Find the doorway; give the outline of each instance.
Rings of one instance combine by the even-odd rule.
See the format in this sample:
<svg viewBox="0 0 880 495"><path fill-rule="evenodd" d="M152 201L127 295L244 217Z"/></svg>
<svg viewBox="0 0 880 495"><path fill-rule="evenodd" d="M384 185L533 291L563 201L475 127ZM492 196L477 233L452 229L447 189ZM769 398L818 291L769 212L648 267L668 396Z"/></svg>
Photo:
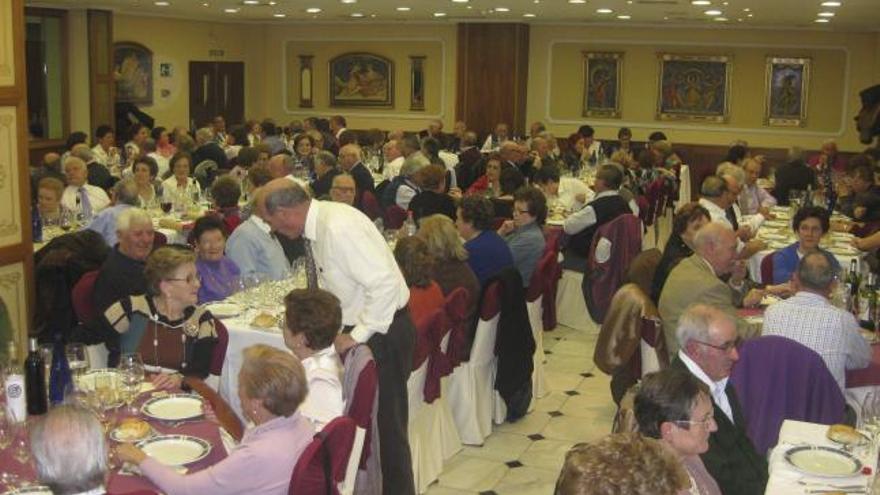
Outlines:
<svg viewBox="0 0 880 495"><path fill-rule="evenodd" d="M190 101L189 106L190 126L193 130L210 124L213 118L218 115L223 115L228 125L244 123L244 62L208 62L190 61L189 66L189 87Z"/></svg>

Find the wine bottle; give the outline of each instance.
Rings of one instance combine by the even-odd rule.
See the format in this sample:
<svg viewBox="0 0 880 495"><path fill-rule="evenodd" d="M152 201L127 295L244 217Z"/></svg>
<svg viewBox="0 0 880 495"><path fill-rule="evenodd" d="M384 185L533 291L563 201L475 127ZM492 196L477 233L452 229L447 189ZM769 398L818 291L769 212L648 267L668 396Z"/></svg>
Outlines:
<svg viewBox="0 0 880 495"><path fill-rule="evenodd" d="M25 393L25 381L21 365L18 359L16 346L14 340L8 343L8 361L5 371L5 381L4 385L6 397L6 416L8 421L17 423L26 421L27 415L27 407Z"/></svg>
<svg viewBox="0 0 880 495"><path fill-rule="evenodd" d="M43 360L38 348L37 339L33 337L29 339L29 352L24 366L25 376L27 408L28 415L37 415L46 414L48 407L45 386L45 370Z"/></svg>
<svg viewBox="0 0 880 495"><path fill-rule="evenodd" d="M850 268L847 274L846 281L848 299L847 310L856 315L858 315L858 311L859 303L858 299L860 282L857 266L857 260L851 259Z"/></svg>
<svg viewBox="0 0 880 495"><path fill-rule="evenodd" d="M49 400L52 405L61 404L64 400L65 392L72 383L70 371L66 356L63 342L59 336L55 343L53 353L52 366L50 371Z"/></svg>
<svg viewBox="0 0 880 495"><path fill-rule="evenodd" d="M36 202L32 207L31 213L32 215L31 222L32 220L32 238L34 243L38 243L43 242L43 228L41 216Z"/></svg>
<svg viewBox="0 0 880 495"><path fill-rule="evenodd" d="M874 323L872 320L872 306L871 301L875 282L873 273L869 273L865 282L860 286L858 295L859 303L859 312L858 316L860 324L863 328L870 329L874 329Z"/></svg>

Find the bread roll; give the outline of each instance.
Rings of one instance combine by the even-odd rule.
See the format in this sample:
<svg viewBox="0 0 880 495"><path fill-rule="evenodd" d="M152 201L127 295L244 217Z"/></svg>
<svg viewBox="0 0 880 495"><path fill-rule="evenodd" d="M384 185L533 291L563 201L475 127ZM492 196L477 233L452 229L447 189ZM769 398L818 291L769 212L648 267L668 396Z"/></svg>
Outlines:
<svg viewBox="0 0 880 495"><path fill-rule="evenodd" d="M864 441L865 437L851 426L842 424L837 424L829 426L827 437L832 441L846 445L855 445Z"/></svg>

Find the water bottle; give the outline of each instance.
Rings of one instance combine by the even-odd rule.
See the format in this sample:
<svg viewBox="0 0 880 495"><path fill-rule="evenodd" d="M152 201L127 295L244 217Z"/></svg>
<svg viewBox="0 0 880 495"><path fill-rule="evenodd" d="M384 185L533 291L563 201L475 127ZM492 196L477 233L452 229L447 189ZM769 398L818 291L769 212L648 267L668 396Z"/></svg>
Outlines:
<svg viewBox="0 0 880 495"><path fill-rule="evenodd" d="M414 220L412 211L407 211L407 218L404 224L404 231L407 237L416 235L417 227Z"/></svg>
<svg viewBox="0 0 880 495"><path fill-rule="evenodd" d="M63 403L66 390L72 385L71 372L68 363L63 342L59 336L55 343L53 351L52 366L50 371L49 400L52 405L55 405Z"/></svg>
<svg viewBox="0 0 880 495"><path fill-rule="evenodd" d="M27 415L25 380L21 365L17 357L16 345L12 340L8 345L8 361L5 371L5 381L4 385L6 397L6 416L9 421L17 423L26 421Z"/></svg>
<svg viewBox="0 0 880 495"><path fill-rule="evenodd" d="M31 211L32 215L31 222L32 220L32 235L34 243L38 243L43 242L43 228L42 221L38 206L34 204Z"/></svg>
<svg viewBox="0 0 880 495"><path fill-rule="evenodd" d="M29 351L28 356L25 362L25 379L26 389L27 411L29 415L41 415L47 412L47 403L44 362L38 348L37 338L31 337L29 340Z"/></svg>

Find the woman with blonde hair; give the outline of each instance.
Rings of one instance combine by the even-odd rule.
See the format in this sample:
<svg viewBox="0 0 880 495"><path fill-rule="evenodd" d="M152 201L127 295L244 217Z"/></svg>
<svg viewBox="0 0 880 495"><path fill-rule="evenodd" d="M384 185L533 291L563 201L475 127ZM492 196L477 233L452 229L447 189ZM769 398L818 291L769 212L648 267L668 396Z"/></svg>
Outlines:
<svg viewBox="0 0 880 495"><path fill-rule="evenodd" d="M424 241L429 255L434 259L428 276L439 285L444 295L447 295L457 288L462 287L466 288L476 300L479 295L480 287L475 275L467 263L468 254L453 222L450 218L442 214L434 214L421 219L420 226L416 236Z"/></svg>
<svg viewBox="0 0 880 495"><path fill-rule="evenodd" d="M179 474L175 469L147 456L142 450L130 444L120 444L116 451L121 460L137 465L145 476L159 487L162 492L171 495L198 493L210 493L216 495L247 493L253 495L287 495L292 472L301 454L312 439L314 432L312 425L298 410L308 392L305 372L298 359L288 352L263 344L258 344L244 349L244 361L239 373L238 390L244 417L254 424L245 433L240 444L234 447L226 458L211 467L192 474Z"/></svg>

